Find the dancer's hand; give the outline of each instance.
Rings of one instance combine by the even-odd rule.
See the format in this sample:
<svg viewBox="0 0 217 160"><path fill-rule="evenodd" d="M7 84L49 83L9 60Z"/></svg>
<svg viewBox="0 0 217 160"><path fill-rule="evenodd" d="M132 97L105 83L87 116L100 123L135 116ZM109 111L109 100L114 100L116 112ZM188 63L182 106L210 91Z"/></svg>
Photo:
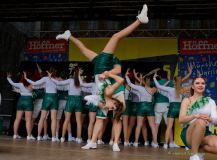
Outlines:
<svg viewBox="0 0 217 160"><path fill-rule="evenodd" d="M130 69L128 68L125 74L125 76L129 76L129 73Z"/></svg>
<svg viewBox="0 0 217 160"><path fill-rule="evenodd" d="M83 71L83 69L81 68L79 68L79 75L82 75Z"/></svg>
<svg viewBox="0 0 217 160"><path fill-rule="evenodd" d="M50 78L52 77L52 73L51 73L48 71L46 71L48 75L49 79Z"/></svg>
<svg viewBox="0 0 217 160"><path fill-rule="evenodd" d="M208 116L210 115L204 114L200 114L200 117L199 118L207 121L210 122L212 121L210 117Z"/></svg>
<svg viewBox="0 0 217 160"><path fill-rule="evenodd" d="M137 71L134 69L133 70L134 77L138 77L139 72L135 72Z"/></svg>
<svg viewBox="0 0 217 160"><path fill-rule="evenodd" d="M158 76L156 71L153 77L154 78L156 78Z"/></svg>
<svg viewBox="0 0 217 160"><path fill-rule="evenodd" d="M191 75L193 68L192 64L191 63L188 67L188 73L190 73Z"/></svg>
<svg viewBox="0 0 217 160"><path fill-rule="evenodd" d="M27 78L27 74L24 70L23 72L24 77L25 81Z"/></svg>
<svg viewBox="0 0 217 160"><path fill-rule="evenodd" d="M9 72L7 72L7 77L10 78L12 77L12 74Z"/></svg>
<svg viewBox="0 0 217 160"><path fill-rule="evenodd" d="M104 74L100 74L98 78L99 78L100 81L105 80L105 75Z"/></svg>

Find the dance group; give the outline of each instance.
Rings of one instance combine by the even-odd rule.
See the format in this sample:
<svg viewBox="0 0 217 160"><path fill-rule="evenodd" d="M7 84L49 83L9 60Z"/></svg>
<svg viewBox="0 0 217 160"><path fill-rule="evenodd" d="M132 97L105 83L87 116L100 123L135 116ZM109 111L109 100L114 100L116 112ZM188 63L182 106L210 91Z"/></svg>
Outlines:
<svg viewBox="0 0 217 160"><path fill-rule="evenodd" d="M146 119L150 127L152 135L151 147L158 148L157 136L160 123L163 117L167 126L165 134L165 142L163 146L164 149L178 147L173 140L173 130L174 118L178 118L183 127L181 134L181 138L186 146L191 149L191 153L190 160L196 160L203 159L202 152L217 153L217 136L213 135L210 130L210 126L217 123L217 112L215 102L209 97L203 96L205 89L206 79L198 76L192 80L192 84L188 87L182 87L182 84L189 78L192 71L192 66L188 68L189 73L183 78L179 76L175 77L173 81L167 80L167 72L157 69L154 70L145 75L138 73L132 69L128 69L125 74L125 81L121 74L121 65L119 60L113 54L120 40L134 31L139 25L148 23L149 20L147 14L148 8L145 4L142 10L135 21L127 27L113 35L108 42L102 52L98 54L88 48L78 39L71 35L71 32L67 30L62 34L57 35L56 40L62 39L71 41L80 51L84 55L92 62L94 70L94 82L88 83L81 77L82 71L78 66L74 66L72 77L68 79L63 75L57 76L55 69L51 69L39 80L35 81L24 72L22 83L14 83L11 79L11 75L9 72L7 77L8 81L21 95L17 105L17 110L16 119L14 123L14 139L20 138L17 132L24 111L25 113L27 135L27 140L36 140L31 134L34 121L41 111L38 127L38 132L37 141L47 139L47 134L42 138L42 130L46 131L46 121L49 112L51 119L52 142L59 141L64 142L66 133L68 131L68 142L73 140L71 132L71 115L75 111L76 127L76 142L81 144L82 122L82 110L84 109L82 99L85 99L85 107L89 112L88 138L87 143L82 149L93 149L97 148L97 144L103 143L101 139L104 131L106 122L109 116L113 124L111 134L111 139L109 143L112 147L113 151L121 151L118 145L123 125L124 141L124 146L130 146L129 140L134 126L136 123L135 136L133 146L138 148L140 132L142 131L145 146L149 145L147 138L147 134ZM65 119L62 128L62 133L59 139L60 120L64 111ZM81 97L82 91L90 94L88 95ZM133 76L135 80L135 83L131 81Z"/></svg>

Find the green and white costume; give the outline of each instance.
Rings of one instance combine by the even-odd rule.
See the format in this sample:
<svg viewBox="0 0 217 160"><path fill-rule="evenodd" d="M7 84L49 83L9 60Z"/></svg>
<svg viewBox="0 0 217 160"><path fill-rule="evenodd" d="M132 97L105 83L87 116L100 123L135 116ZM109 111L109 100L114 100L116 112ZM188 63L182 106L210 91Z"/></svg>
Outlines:
<svg viewBox="0 0 217 160"><path fill-rule="evenodd" d="M204 135L207 136L212 135L211 129L211 125L213 124L217 124L217 110L215 102L210 97L206 97L204 96L200 98L195 102L188 107L187 112L188 117L189 115L202 114L206 114L210 116L212 120L212 124L211 122L206 128ZM180 136L184 144L190 148L191 148L190 144L187 141L186 135L188 127L189 127L191 123L193 123L196 119L196 118L191 121L183 125L183 128Z"/></svg>
<svg viewBox="0 0 217 160"><path fill-rule="evenodd" d="M68 91L68 98L65 108L65 112L82 112L83 109L82 104L81 91L81 87L76 87L75 84L74 79L70 78L70 79L59 81L58 81L54 79L51 80L57 85L60 86L65 86Z"/></svg>
<svg viewBox="0 0 217 160"><path fill-rule="evenodd" d="M20 97L17 104L17 110L26 111L33 111L33 104L32 91L26 88L23 84L24 83L15 83L11 80L12 79L8 77L7 79L10 84L18 90L21 96Z"/></svg>
<svg viewBox="0 0 217 160"><path fill-rule="evenodd" d="M180 106L181 105L182 97L181 95L177 96L176 91L177 90L173 87L169 87L158 84L160 83L155 79L157 78L154 78L154 82L157 88L160 90L167 92L166 96L170 99L169 100L170 104L168 113L167 117L170 118L177 118L179 116ZM161 93L163 94L162 91Z"/></svg>
<svg viewBox="0 0 217 160"><path fill-rule="evenodd" d="M140 99L139 101L140 101L137 105L137 116L155 116L152 100L153 100L153 95L147 91L145 87L138 85L132 84L130 81L129 77L127 76L125 77L127 82L130 87L138 92Z"/></svg>
<svg viewBox="0 0 217 160"><path fill-rule="evenodd" d="M33 91L34 105L33 115L33 119L36 119L38 116L41 110L43 101L43 98L45 94L44 88L40 89L36 89Z"/></svg>
<svg viewBox="0 0 217 160"><path fill-rule="evenodd" d="M102 95L102 93L99 93L102 88L101 89L102 84L100 83L104 83L99 80L99 75L103 73L104 71L108 71L112 70L115 65L121 65L121 64L118 58L113 55L114 54L106 53L103 52L99 54L92 60L92 62L94 66L94 71L96 87L96 94L99 95L101 94ZM119 97L124 97L124 85L120 85L115 91L113 95L117 95ZM104 116L106 112L106 111L101 109L97 109L102 111L97 111L97 115L98 119L100 117L104 118L103 114ZM115 82L115 80L110 78L109 80L113 85ZM125 103L123 98L123 103L125 108ZM102 96L100 97L102 98Z"/></svg>
<svg viewBox="0 0 217 160"><path fill-rule="evenodd" d="M27 83L28 82L33 85L43 85L43 86L45 89L45 94L43 98L42 109L43 110L47 111L49 110L53 110L51 109L57 110L58 108L57 90L56 86L52 80L48 77L44 77L39 80L35 82L29 79L27 79Z"/></svg>

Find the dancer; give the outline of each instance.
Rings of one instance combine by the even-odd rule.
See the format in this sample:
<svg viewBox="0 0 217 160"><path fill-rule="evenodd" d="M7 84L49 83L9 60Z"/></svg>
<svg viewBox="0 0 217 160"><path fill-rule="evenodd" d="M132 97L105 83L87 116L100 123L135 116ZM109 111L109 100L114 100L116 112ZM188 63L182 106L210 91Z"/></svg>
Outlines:
<svg viewBox="0 0 217 160"><path fill-rule="evenodd" d="M147 117L152 133L152 145L154 148L158 148L157 138L155 125L154 120L154 109L152 105L152 99L153 95L156 91L156 88L151 88L150 85L150 79L147 79L146 77L145 83L145 87L139 85L135 85L131 83L129 77L128 78L129 73L129 69L128 69L125 75L126 80L129 86L135 90L139 91L138 92L138 96L140 97L140 102L138 106L137 107L137 124L135 132L135 139L134 146L137 147L138 147L138 143L139 137L142 127L144 123L144 117ZM142 81L142 78L144 77L141 77L140 81Z"/></svg>
<svg viewBox="0 0 217 160"><path fill-rule="evenodd" d="M120 118L123 111L123 103L122 103L118 100L112 97L116 89L121 85L122 85L124 80L119 76L115 75L110 72L106 71L107 72L104 72L105 77L112 78L115 80L115 83L111 85L107 80L104 80L102 86L99 88L101 88L99 98L95 100L98 101L96 104L99 108L97 110L97 118L94 127L92 138L90 142L81 149L86 149L97 148L97 146L96 142L98 137L100 133L102 133L104 122L104 121L107 117L108 113L109 110L113 110L115 111L114 116L114 120L118 122L120 121ZM114 146L114 143L113 145L113 151L120 151L119 147ZM114 128L114 130L116 129L118 128ZM114 121L113 124L114 126Z"/></svg>
<svg viewBox="0 0 217 160"><path fill-rule="evenodd" d="M155 119L156 131L158 135L159 124L160 125L163 116L165 124L167 125L167 117L169 105L169 100L167 96L163 96L167 94L167 91L166 94L164 91L160 90L154 95L155 101L154 99L155 105L154 104L155 115ZM167 86L172 87L173 87L173 84L168 79L167 72L165 71L161 71L160 74L160 80L158 80L158 83L165 86L167 83ZM174 143L173 138L173 131L171 131L169 141L170 141L169 146L170 148L179 148L179 146ZM169 148L168 147L168 145L165 143L163 147L165 149ZM164 93L162 93L163 91Z"/></svg>
<svg viewBox="0 0 217 160"><path fill-rule="evenodd" d="M96 83L98 80L98 78L104 78L106 77L102 73L106 71L110 71L113 74L120 74L121 72L121 66L119 61L113 54L117 46L119 41L123 38L127 36L132 32L142 23L148 23L147 11L147 7L145 4L140 14L136 17L139 18L133 23L124 29L117 33L113 35L103 50L101 54L97 55L98 54L93 51L92 51L85 46L80 40L71 35L70 31L65 31L64 33L57 36L56 39L64 39L68 41L69 40L73 43L80 49L81 53L87 57L94 65L94 69L95 79ZM118 143L121 131L121 125L122 127L121 121L116 121L115 119L113 127L117 128L116 129L115 134L115 142L113 145L113 150L115 150L119 151ZM116 91L113 96L114 98L119 99L124 105L124 88L122 85L121 88ZM114 83L116 82L111 82Z"/></svg>
<svg viewBox="0 0 217 160"><path fill-rule="evenodd" d="M205 87L205 83L206 83L205 79L201 77L198 77L193 79L191 89L191 96L187 98L184 99L181 104L181 108L179 116L179 122L184 125L181 134L181 138L186 146L191 149L192 155L190 156L190 160L200 160L204 159L203 154L199 153L199 149L201 149L205 152L217 154L217 136L211 134L211 124L217 124L217 112L216 105L214 101L214 100L209 97L204 96Z"/></svg>
<svg viewBox="0 0 217 160"><path fill-rule="evenodd" d="M132 103L131 104L132 96L130 92L131 89L129 85L125 82L125 100L126 108L123 114L123 125L124 141L124 146L130 146L130 145L128 137L129 119L130 115L130 111Z"/></svg>
<svg viewBox="0 0 217 160"><path fill-rule="evenodd" d="M172 133L172 129L174 121L174 119L178 117L179 116L180 106L182 99L182 93L187 92L185 91L190 89L181 87L181 84L182 80L180 76L173 78L175 79L174 83L174 87L170 87L161 85L159 83L156 79L157 75L157 71L154 75L153 79L155 84L158 89L167 92L165 93L161 92L161 94L165 94L165 96L168 96L169 100L169 108L167 116L167 127L165 135L165 141L164 148L167 149L171 133Z"/></svg>
<svg viewBox="0 0 217 160"><path fill-rule="evenodd" d="M94 106L96 105L90 103L89 105L89 103L85 101L85 107L87 108L89 117L88 132L88 137L87 142L88 144L91 140L92 135L95 122L96 116L97 106ZM81 72L80 70L79 79L81 87L81 90L86 93L88 93L92 95L96 95L96 86L94 82L92 82L88 83L83 81L81 77ZM100 140L99 142L101 142Z"/></svg>
<svg viewBox="0 0 217 160"><path fill-rule="evenodd" d="M23 113L25 113L26 126L27 136L27 140L35 140L35 139L31 134L31 123L33 107L32 90L33 90L32 85L27 82L26 81L21 79L21 82L19 83L14 83L11 79L12 74L11 73L7 73L7 79L10 84L18 90L21 96L20 97L17 104L16 118L14 122L14 132L13 139L18 139L22 138L18 135L18 130Z"/></svg>
<svg viewBox="0 0 217 160"><path fill-rule="evenodd" d="M82 143L81 132L82 134L82 104L81 93L81 89L79 79L79 68L77 67L75 67L72 74L73 74L73 78L70 78L66 80L63 80L59 81L53 78L50 79L57 85L60 86L69 86L67 87L68 93L68 99L65 108L65 118L62 130L62 133L61 142L64 142L65 140L65 136L67 128L70 123L72 112L75 112L76 121L77 125L77 135L76 142L78 143ZM48 73L49 77L51 77L52 73Z"/></svg>
<svg viewBox="0 0 217 160"><path fill-rule="evenodd" d="M57 89L55 84L51 80L48 76L44 77L37 81L35 81L35 82L27 78L27 76L25 72L24 73L24 77L30 84L37 85L42 85L45 89L45 95L43 99L41 114L40 119L38 125L38 133L37 140L40 141L42 140L41 133L43 128L44 122L46 119L49 110L51 114L51 126L52 138L52 142L53 142L57 141L56 136L56 130L57 118L56 120L57 114L57 110L58 106L57 99ZM51 66L50 71L51 73L52 71L54 78L56 71Z"/></svg>
<svg viewBox="0 0 217 160"><path fill-rule="evenodd" d="M33 96L34 100L33 104L34 106L32 118L31 122L32 128L33 129L35 121L41 111L42 105L43 100L45 93L43 86L38 86L37 88L35 85L33 92ZM35 81L40 79L46 75L46 73L42 71L42 70L38 64L37 62L36 64L37 70L34 71L32 77L33 80ZM47 131L47 118L49 114L50 113L48 113L44 122L43 131L44 131L43 140L49 140L52 139L48 136Z"/></svg>

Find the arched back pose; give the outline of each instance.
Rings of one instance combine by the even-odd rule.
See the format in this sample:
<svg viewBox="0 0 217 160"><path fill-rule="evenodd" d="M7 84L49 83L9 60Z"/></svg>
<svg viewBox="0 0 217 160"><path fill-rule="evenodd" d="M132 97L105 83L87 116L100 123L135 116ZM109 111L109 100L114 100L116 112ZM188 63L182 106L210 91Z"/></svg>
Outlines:
<svg viewBox="0 0 217 160"><path fill-rule="evenodd" d="M32 90L32 85L28 83L24 80L23 79L22 83L14 83L11 79L11 73L7 73L7 79L10 84L18 90L21 96L20 97L17 104L16 118L14 122L14 132L13 139L17 139L21 138L18 134L18 130L21 119L23 115L24 112L25 114L26 126L27 136L27 140L35 140L35 139L31 134L31 123L33 107Z"/></svg>
<svg viewBox="0 0 217 160"><path fill-rule="evenodd" d="M144 23L148 23L147 10L148 10L146 5L144 5L142 10L140 14L137 17L138 19L130 25L117 33L114 34L106 45L102 52L102 53L97 55L97 53L89 49L78 39L71 35L70 31L65 31L64 33L57 36L56 39L64 39L68 41L69 40L73 43L80 49L81 53L87 57L93 64L94 66L95 82L97 82L98 77L99 79L99 74L101 74L100 78L105 78L105 74L104 76L102 72L109 71L113 74L120 74L121 72L121 66L119 61L113 54L117 46L119 41L123 38L127 36L135 30L140 24ZM115 140L113 146L113 150L115 150L119 151L118 142L120 136L121 130L121 121L117 121L115 120L113 125L116 129L115 134ZM124 105L124 88L122 85L121 88L117 89L114 94L113 97L120 100ZM115 83L114 81L111 83Z"/></svg>
<svg viewBox="0 0 217 160"><path fill-rule="evenodd" d="M92 138L90 142L81 149L86 149L97 148L97 146L96 142L99 135L102 131L103 129L104 121L107 117L108 112L109 110L113 110L115 111L114 116L114 121L115 119L118 123L120 120L120 119L123 109L123 103L122 103L118 100L112 97L116 89L121 85L122 85L124 80L120 76L112 74L110 74L112 73L107 71L103 74L105 74L105 76L109 78L113 78L115 81L115 83L114 84L110 84L109 81L105 80L103 82L100 88L102 88L100 90L98 99L96 99L97 103L96 103L99 108L97 110L97 118L94 127ZM119 147L116 148L115 149L113 144L113 151L120 151ZM116 128L113 129L116 130Z"/></svg>
<svg viewBox="0 0 217 160"><path fill-rule="evenodd" d="M179 122L184 125L181 133L181 137L184 143L187 147L191 148L192 155L190 156L190 160L202 160L203 158L203 154L199 153L199 149L201 149L206 152L217 154L217 136L211 134L211 124L217 124L217 111L215 102L209 97L207 97L203 95L205 90L205 79L200 77L193 79L191 89L191 96L187 98L186 98L182 101L181 106L179 117Z"/></svg>

